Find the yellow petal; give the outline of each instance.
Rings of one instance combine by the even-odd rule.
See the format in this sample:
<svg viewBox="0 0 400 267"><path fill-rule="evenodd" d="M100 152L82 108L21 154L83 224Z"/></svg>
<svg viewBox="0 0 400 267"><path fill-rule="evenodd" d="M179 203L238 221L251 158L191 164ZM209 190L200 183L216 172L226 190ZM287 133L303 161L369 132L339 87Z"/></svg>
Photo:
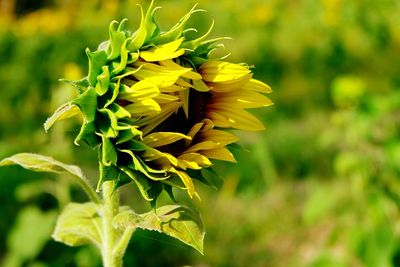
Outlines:
<svg viewBox="0 0 400 267"><path fill-rule="evenodd" d="M197 163L194 166L204 167L208 167L212 165L211 161L208 158L201 154L197 153L187 153L180 155L178 158L178 160L182 160L191 163Z"/></svg>
<svg viewBox="0 0 400 267"><path fill-rule="evenodd" d="M177 84L173 84L173 85L166 87L160 88L160 91L166 93L173 93L181 91L188 90L188 88L186 87L182 87L184 86L177 85L178 83L177 81Z"/></svg>
<svg viewBox="0 0 400 267"><path fill-rule="evenodd" d="M143 80L134 84L130 87L125 86L118 96L119 99L123 99L128 100L133 102L136 101L140 101L148 98L152 98L160 94L160 92L157 86L155 86L152 82L144 80Z"/></svg>
<svg viewBox="0 0 400 267"><path fill-rule="evenodd" d="M164 121L175 112L176 112L181 105L181 103L177 102L171 102L170 104L166 104L161 106L162 111L158 114L154 116L145 117L137 121L135 124L139 126L144 126L144 128L140 130L144 133L142 134L147 134L153 130L155 128L161 123Z"/></svg>
<svg viewBox="0 0 400 267"><path fill-rule="evenodd" d="M201 123L196 123L196 124L192 126L188 134L186 134L192 138L194 138L194 137L200 130L204 124L203 122L199 122Z"/></svg>
<svg viewBox="0 0 400 267"><path fill-rule="evenodd" d="M195 188L192 180L190 176L188 175L183 171L176 170L176 173L182 181L186 187L186 189L190 197L193 198L193 197L196 192L195 193Z"/></svg>
<svg viewBox="0 0 400 267"><path fill-rule="evenodd" d="M187 71L182 75L182 77L194 80L201 80L202 78L202 77L199 73L192 71L194 69L184 67L176 63L172 60L164 60L159 62L160 65L172 70L183 70Z"/></svg>
<svg viewBox="0 0 400 267"><path fill-rule="evenodd" d="M184 153L191 153L196 152L200 150L207 150L212 149L219 148L224 145L220 143L209 141L205 141L196 144L187 149Z"/></svg>
<svg viewBox="0 0 400 267"><path fill-rule="evenodd" d="M251 79L243 88L243 89L248 90L250 90L263 93L271 93L272 91L271 87L261 81L255 79Z"/></svg>
<svg viewBox="0 0 400 267"><path fill-rule="evenodd" d="M251 73L251 71L247 68L237 64L221 61L208 61L199 68L199 72L202 76L204 81L209 82L229 82L237 80Z"/></svg>
<svg viewBox="0 0 400 267"><path fill-rule="evenodd" d="M165 87L172 86L179 78L191 69L169 69L165 67L151 63L135 62L134 65L136 67L141 67L141 69L132 75L139 80L148 80L156 86L161 87L159 88Z"/></svg>
<svg viewBox="0 0 400 267"><path fill-rule="evenodd" d="M208 158L226 161L235 163L237 162L233 155L227 148L223 147L224 148L219 148L215 149L200 151L200 153L204 156Z"/></svg>
<svg viewBox="0 0 400 267"><path fill-rule="evenodd" d="M212 130L205 131L200 134L200 137L202 141L210 141L223 144L226 145L239 141L239 138L231 133L224 131L220 130L216 130L212 129Z"/></svg>
<svg viewBox="0 0 400 267"><path fill-rule="evenodd" d="M253 73L249 73L237 79L232 80L224 82L208 82L207 85L213 92L222 92L220 93L234 91L240 89L248 83L252 77Z"/></svg>
<svg viewBox="0 0 400 267"><path fill-rule="evenodd" d="M176 82L176 84L182 87L191 88L193 88L193 85L181 78L179 78Z"/></svg>
<svg viewBox="0 0 400 267"><path fill-rule="evenodd" d="M165 60L169 59L176 58L184 54L184 49L179 49L179 47L183 41L183 37L171 42L161 45L155 46L157 47L152 47L149 49L145 51L140 52L140 57L146 61L148 62L152 62Z"/></svg>
<svg viewBox="0 0 400 267"><path fill-rule="evenodd" d="M148 135L143 138L143 142L149 146L154 147L158 147L170 144L183 139L190 140L192 138L181 133L173 132L156 132Z"/></svg>
<svg viewBox="0 0 400 267"><path fill-rule="evenodd" d="M150 98L149 99L145 99L128 105L124 107L126 110L135 116L139 117L152 115L157 114L161 111L161 107L160 106L157 102Z"/></svg>
<svg viewBox="0 0 400 267"><path fill-rule="evenodd" d="M164 104L176 101L179 101L179 99L178 97L166 94L161 94L157 95L157 96L153 98L156 102L160 104Z"/></svg>
<svg viewBox="0 0 400 267"><path fill-rule="evenodd" d="M253 91L237 90L232 92L226 93L219 93L214 95L211 100L209 104L208 108L217 108L222 106L233 107L233 106L244 109L249 108L253 108L264 107L272 105L274 103L270 99L263 95L257 92Z"/></svg>
<svg viewBox="0 0 400 267"><path fill-rule="evenodd" d="M210 91L210 89L207 85L203 80L192 80L194 89L200 92L206 92Z"/></svg>
<svg viewBox="0 0 400 267"><path fill-rule="evenodd" d="M202 124L203 122L204 124L201 130L203 133L203 131L207 131L214 128L214 124L212 120L206 118L202 120Z"/></svg>
<svg viewBox="0 0 400 267"><path fill-rule="evenodd" d="M232 109L215 109L212 111L207 113L207 115L214 123L216 127L232 128L249 131L258 131L266 129L263 125L255 116L244 110L231 108Z"/></svg>
<svg viewBox="0 0 400 267"><path fill-rule="evenodd" d="M186 117L188 120L189 114L189 90L185 90L183 91L179 91L178 93L180 100L181 104L182 102L182 107L184 111Z"/></svg>
<svg viewBox="0 0 400 267"><path fill-rule="evenodd" d="M176 166L178 165L178 161L176 157L175 157L169 153L162 152L156 149L155 149L150 148L145 151L144 152L142 156L143 157L145 161L156 161L162 165L166 168L165 166L172 166L170 165Z"/></svg>

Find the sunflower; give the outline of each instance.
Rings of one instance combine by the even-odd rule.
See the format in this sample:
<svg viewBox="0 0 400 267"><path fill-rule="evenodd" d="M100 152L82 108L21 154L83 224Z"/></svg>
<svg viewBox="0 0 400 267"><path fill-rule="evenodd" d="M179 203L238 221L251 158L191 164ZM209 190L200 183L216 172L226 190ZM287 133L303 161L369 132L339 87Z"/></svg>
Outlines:
<svg viewBox="0 0 400 267"><path fill-rule="evenodd" d="M145 199L154 203L159 194L165 189L173 198L172 188L179 188L187 191L190 197L198 197L193 180L197 179L208 184L201 171L210 168L215 160L237 162L227 147L239 140L235 135L227 131L231 129L257 131L265 129L262 123L247 110L271 105L272 103L264 94L271 92L270 86L254 78L248 65L227 62L222 58L211 58L211 51L222 46L218 42L226 38L207 39L214 25L202 36L192 39L188 37L187 22L193 13L202 11L195 6L168 31L162 33L154 19L155 8L152 1L146 13L140 7L141 21L138 30L132 33L126 27L126 18L120 22L114 21L109 26L109 40L100 44L96 51L86 50L89 61L89 71L87 76L78 81L65 81L76 87L80 93L77 98L61 106L45 123L45 130L49 129L56 121L83 113L83 123L79 134L75 140L76 145L83 141L92 147L98 147L100 162L100 178L98 184L98 190L105 180L114 180L116 188L131 181L137 185Z"/></svg>

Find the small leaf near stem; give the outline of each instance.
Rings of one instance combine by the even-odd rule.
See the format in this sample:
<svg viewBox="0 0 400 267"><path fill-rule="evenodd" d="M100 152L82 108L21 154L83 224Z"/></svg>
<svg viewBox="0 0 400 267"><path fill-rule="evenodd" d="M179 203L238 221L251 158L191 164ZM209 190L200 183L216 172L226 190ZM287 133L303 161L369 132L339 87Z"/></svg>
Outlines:
<svg viewBox="0 0 400 267"><path fill-rule="evenodd" d="M69 203L64 209L58 218L54 232L52 236L54 240L58 241L70 246L78 246L88 244L94 244L98 247L101 247L101 221L96 209L98 209L97 205L91 202L85 203Z"/></svg>

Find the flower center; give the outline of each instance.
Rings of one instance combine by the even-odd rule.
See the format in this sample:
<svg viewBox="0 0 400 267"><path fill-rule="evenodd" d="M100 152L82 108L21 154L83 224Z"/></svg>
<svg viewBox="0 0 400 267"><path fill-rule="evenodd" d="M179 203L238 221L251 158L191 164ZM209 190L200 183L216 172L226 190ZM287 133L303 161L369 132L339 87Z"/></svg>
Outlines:
<svg viewBox="0 0 400 267"><path fill-rule="evenodd" d="M208 102L212 95L211 93L199 92L195 90L189 90L189 115L187 119L182 108L179 109L177 113L172 115L164 122L159 125L154 131L157 132L177 132L187 134L193 126L197 123L201 122L206 116L206 109ZM175 156L178 156L188 148L185 140L181 140L171 144L157 148L163 152L169 153Z"/></svg>

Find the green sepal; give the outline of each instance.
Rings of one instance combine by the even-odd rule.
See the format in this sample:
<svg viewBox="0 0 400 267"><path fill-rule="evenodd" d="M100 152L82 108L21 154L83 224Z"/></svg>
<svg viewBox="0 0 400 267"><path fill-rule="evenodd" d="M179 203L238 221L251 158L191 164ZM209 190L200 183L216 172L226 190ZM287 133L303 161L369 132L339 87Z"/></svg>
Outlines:
<svg viewBox="0 0 400 267"><path fill-rule="evenodd" d="M122 144L121 145L122 148L125 149L136 151L144 151L150 149L150 147L149 147L143 143L133 139L129 141Z"/></svg>
<svg viewBox="0 0 400 267"><path fill-rule="evenodd" d="M96 120L96 124L97 128L101 133L103 135L108 138L114 138L118 136L118 129L117 131L118 124L118 120L115 115L111 110L104 108L105 109L100 109L98 113L98 119Z"/></svg>
<svg viewBox="0 0 400 267"><path fill-rule="evenodd" d="M169 176L167 176L166 172L161 170L157 170L153 169L148 166L138 157L131 150L127 150L121 149L123 150L119 150L119 151L128 155L129 155L129 161L132 162L128 164L128 167L133 170L140 172L146 176L148 178L155 181L159 181L164 180L169 178Z"/></svg>
<svg viewBox="0 0 400 267"><path fill-rule="evenodd" d="M74 104L78 106L82 112L83 115L85 120L89 122L94 121L96 117L97 101L97 95L94 88L93 87L89 87L86 91L79 96L79 97L72 101L72 104Z"/></svg>
<svg viewBox="0 0 400 267"><path fill-rule="evenodd" d="M60 82L63 82L74 87L78 89L79 93L83 93L89 86L90 85L87 77L85 77L79 80L73 80L63 79L59 79Z"/></svg>
<svg viewBox="0 0 400 267"><path fill-rule="evenodd" d="M117 177L114 181L114 184L113 191L117 190L120 187L127 184L132 182L132 180L125 172L121 171L120 171L118 176Z"/></svg>
<svg viewBox="0 0 400 267"><path fill-rule="evenodd" d="M103 165L107 166L111 166L112 164L116 165L118 158L118 156L114 146L110 139L102 135L101 137L102 141L101 148L101 161Z"/></svg>
<svg viewBox="0 0 400 267"><path fill-rule="evenodd" d="M205 63L209 61L209 59L207 58L197 56L195 57L191 57L190 59L193 64L197 67L199 67Z"/></svg>
<svg viewBox="0 0 400 267"><path fill-rule="evenodd" d="M99 138L95 135L96 127L95 122L96 118L97 102L97 95L93 87L89 87L84 93L82 93L79 97L72 101L72 103L78 106L83 114L84 120L79 133L74 142L77 146L81 139L86 142L89 146L93 147L99 144Z"/></svg>
<svg viewBox="0 0 400 267"><path fill-rule="evenodd" d="M80 113L80 111L78 107L70 102L67 102L59 107L53 114L53 115L46 120L44 124L44 128L46 132L50 129L55 122L72 117Z"/></svg>
<svg viewBox="0 0 400 267"><path fill-rule="evenodd" d="M121 144L130 140L136 137L142 138L142 132L133 126L130 126L129 124L129 128L124 130L120 130L117 139L116 144Z"/></svg>
<svg viewBox="0 0 400 267"><path fill-rule="evenodd" d="M107 53L103 50L98 50L93 52L92 53L88 47L85 51L88 57L89 61L88 80L91 86L95 87L97 80L97 76L101 74L103 70L102 69L103 66L106 65L107 61Z"/></svg>
<svg viewBox="0 0 400 267"><path fill-rule="evenodd" d="M102 161L99 161L99 167L100 177L97 184L96 191L99 192L101 188L101 185L106 181L112 180L116 180L120 174L121 171L115 166L113 165L107 166L103 164L102 165Z"/></svg>
<svg viewBox="0 0 400 267"><path fill-rule="evenodd" d="M195 51L198 46L204 41L211 32L214 26L214 21L213 21L209 29L205 34L198 38L190 41L187 41L181 44L181 47L186 49L190 51Z"/></svg>
<svg viewBox="0 0 400 267"><path fill-rule="evenodd" d="M112 21L109 26L109 30L110 42L108 47L107 50L108 57L106 58L109 60L113 60L119 57L121 53L121 49L122 45L126 40L126 37L125 32L121 31L120 28L121 24L125 24L126 20L128 19L124 19L120 24L116 21Z"/></svg>
<svg viewBox="0 0 400 267"><path fill-rule="evenodd" d="M147 35L145 40L144 43L144 44L148 44L148 43L153 37L158 35L160 31L160 30L156 22L155 21L154 16L155 12L161 7L157 7L153 8L154 4L154 0L152 0L147 10L145 18L146 35Z"/></svg>
<svg viewBox="0 0 400 267"><path fill-rule="evenodd" d="M120 82L118 79L117 83L111 82L109 86L109 90L102 96L99 96L98 99L98 107L101 107L106 108L113 103L114 103L117 98L119 93Z"/></svg>
<svg viewBox="0 0 400 267"><path fill-rule="evenodd" d="M117 119L127 118L131 117L131 114L125 109L121 106L115 103L112 103L108 108L114 113Z"/></svg>
<svg viewBox="0 0 400 267"><path fill-rule="evenodd" d="M209 186L213 185L204 177L203 178L202 169L198 170L197 170L188 169L184 171L192 178L198 180L203 183Z"/></svg>
<svg viewBox="0 0 400 267"><path fill-rule="evenodd" d="M101 140L95 133L96 129L96 126L94 121L90 121L92 122L84 122L81 127L80 131L77 137L75 138L74 143L79 146L79 142L82 140L91 147L95 147L100 144Z"/></svg>
<svg viewBox="0 0 400 267"><path fill-rule="evenodd" d="M115 66L116 67L112 69L110 74L112 77L123 71L126 66L128 58L127 42L131 41L129 40L131 39L126 39L121 46L120 51L120 63ZM113 64L112 66L114 66Z"/></svg>
<svg viewBox="0 0 400 267"><path fill-rule="evenodd" d="M213 167L207 167L209 168L202 169L202 173L203 177L209 181L212 186L219 190L220 189L221 189L224 183L224 179L215 171Z"/></svg>
<svg viewBox="0 0 400 267"><path fill-rule="evenodd" d="M103 72L97 77L97 83L95 87L95 90L97 94L101 96L105 94L108 91L110 83L110 73L107 65L102 67Z"/></svg>
<svg viewBox="0 0 400 267"><path fill-rule="evenodd" d="M149 196L153 199L150 202L151 207L155 210L156 208L156 203L157 199L162 192L163 190L163 186L161 183L153 181L149 181L150 187L150 188L148 192Z"/></svg>
<svg viewBox="0 0 400 267"><path fill-rule="evenodd" d="M127 174L117 167L113 165L109 166L106 166L99 162L100 178L97 185L96 191L100 192L102 184L106 181L108 181L113 180L114 182L113 191L114 191L120 187L131 182L132 182L132 180Z"/></svg>
<svg viewBox="0 0 400 267"><path fill-rule="evenodd" d="M128 55L127 64L129 64L133 63L137 61L139 57L139 53L135 52L129 52Z"/></svg>
<svg viewBox="0 0 400 267"><path fill-rule="evenodd" d="M208 58L210 52L218 48L222 48L225 46L224 45L220 43L215 43L224 40L231 40L231 38L227 37L218 37L220 38L216 38L201 42L195 49L192 53L189 53L189 56L197 56L201 57Z"/></svg>
<svg viewBox="0 0 400 267"><path fill-rule="evenodd" d="M205 11L200 9L196 9L197 5L198 4L195 4L190 11L181 18L176 25L173 26L168 32L162 33L157 37L152 40L152 42L156 45L168 43L173 41L176 40L182 36L185 27L187 22L191 16L193 14L200 11Z"/></svg>
<svg viewBox="0 0 400 267"><path fill-rule="evenodd" d="M131 42L128 44L127 49L130 51L137 51L141 48L144 43L146 39L147 34L146 27L145 19L142 6L139 5L140 10L141 14L141 19L139 29L133 34Z"/></svg>
<svg viewBox="0 0 400 267"><path fill-rule="evenodd" d="M150 201L154 200L151 198L148 192L149 188L150 190L149 180L141 173L137 171L135 171L127 167L121 167L121 170L125 172L125 174L129 176L130 177L132 181L134 181L140 192L145 200Z"/></svg>
<svg viewBox="0 0 400 267"><path fill-rule="evenodd" d="M128 18L124 18L120 23L118 27L117 31L122 32L124 32L126 38L128 38L130 36L130 32L127 27Z"/></svg>
<svg viewBox="0 0 400 267"><path fill-rule="evenodd" d="M166 183L165 184L170 186L176 188L183 190L185 190L187 189L185 185L184 185L182 181L177 174L172 174L169 179L163 180L162 183Z"/></svg>

